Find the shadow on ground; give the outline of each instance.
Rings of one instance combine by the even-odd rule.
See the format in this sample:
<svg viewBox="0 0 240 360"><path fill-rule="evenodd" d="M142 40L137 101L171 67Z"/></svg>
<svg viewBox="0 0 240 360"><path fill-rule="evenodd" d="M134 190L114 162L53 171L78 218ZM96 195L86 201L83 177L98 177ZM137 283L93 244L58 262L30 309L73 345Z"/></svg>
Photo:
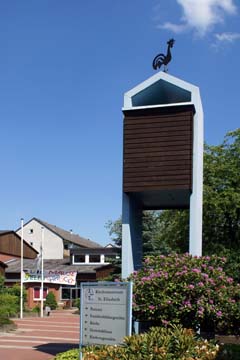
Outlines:
<svg viewBox="0 0 240 360"><path fill-rule="evenodd" d="M46 344L40 345L33 347L38 351L39 351L47 353L53 355L55 355L61 352L64 352L79 347L79 344L77 343L48 343Z"/></svg>

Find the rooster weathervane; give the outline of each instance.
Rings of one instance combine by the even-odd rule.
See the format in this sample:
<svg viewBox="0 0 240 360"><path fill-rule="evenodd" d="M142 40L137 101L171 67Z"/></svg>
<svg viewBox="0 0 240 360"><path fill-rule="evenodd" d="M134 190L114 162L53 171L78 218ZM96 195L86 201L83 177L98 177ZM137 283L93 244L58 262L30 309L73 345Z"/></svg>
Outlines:
<svg viewBox="0 0 240 360"><path fill-rule="evenodd" d="M162 53L158 54L154 59L152 65L154 70L160 69L163 64L164 66L164 72L166 72L168 71L167 66L170 61L171 61L172 57L171 53L171 49L173 46L175 42L175 41L172 37L167 43L168 47L167 48L167 54L165 55Z"/></svg>

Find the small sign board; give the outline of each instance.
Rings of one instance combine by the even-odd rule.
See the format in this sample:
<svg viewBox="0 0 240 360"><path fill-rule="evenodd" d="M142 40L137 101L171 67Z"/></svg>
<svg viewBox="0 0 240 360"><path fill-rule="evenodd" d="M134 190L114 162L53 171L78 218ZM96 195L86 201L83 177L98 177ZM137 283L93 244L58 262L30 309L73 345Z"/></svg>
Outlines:
<svg viewBox="0 0 240 360"><path fill-rule="evenodd" d="M114 282L100 282L98 283L81 283L81 298L80 321L80 346L97 344L112 345L123 343L123 338L131 334L132 300L132 283Z"/></svg>

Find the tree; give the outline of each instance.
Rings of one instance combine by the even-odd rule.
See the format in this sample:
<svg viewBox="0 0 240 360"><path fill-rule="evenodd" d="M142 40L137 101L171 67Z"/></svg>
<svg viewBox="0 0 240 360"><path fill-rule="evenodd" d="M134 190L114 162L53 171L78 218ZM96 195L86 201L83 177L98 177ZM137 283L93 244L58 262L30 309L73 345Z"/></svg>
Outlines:
<svg viewBox="0 0 240 360"><path fill-rule="evenodd" d="M52 310L57 308L57 303L56 298L53 292L50 291L47 295L46 298L45 305L46 306L44 307L49 306Z"/></svg>
<svg viewBox="0 0 240 360"><path fill-rule="evenodd" d="M205 146L204 167L204 190L203 235L203 242L205 250L211 250L215 243L220 244L227 248L238 248L240 244L240 159L240 128L232 132L227 133L222 144L218 146Z"/></svg>
<svg viewBox="0 0 240 360"><path fill-rule="evenodd" d="M122 240L122 220L120 216L117 220L113 221L114 220L110 220L105 224L105 228L109 231L108 232L112 242L113 241L116 246L121 246Z"/></svg>
<svg viewBox="0 0 240 360"><path fill-rule="evenodd" d="M144 211L142 221L142 227L143 249L144 255L149 255L157 252L160 253L167 253L171 252L171 247L170 249L168 245L164 240L159 246L159 236L161 229L162 224L160 221L160 216L161 212L157 211ZM117 246L121 246L122 242L122 220L120 216L116 221L109 220L106 225L111 239Z"/></svg>

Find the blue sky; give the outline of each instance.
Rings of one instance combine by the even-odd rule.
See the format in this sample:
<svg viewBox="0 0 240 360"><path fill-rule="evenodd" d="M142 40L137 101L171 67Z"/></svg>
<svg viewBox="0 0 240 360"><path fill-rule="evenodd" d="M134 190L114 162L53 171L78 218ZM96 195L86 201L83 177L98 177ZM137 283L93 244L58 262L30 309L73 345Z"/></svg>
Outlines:
<svg viewBox="0 0 240 360"><path fill-rule="evenodd" d="M0 229L15 229L19 227L21 216L27 221L34 216L103 244L109 243L109 237L104 225L110 219L117 219L121 213L122 167L122 117L123 94L155 73L151 66L153 58L160 52L165 52L167 39L174 37L176 42L172 50L173 58L169 66L170 74L200 87L205 117L205 142L214 145L220 143L226 132L238 128L240 113L239 102L240 6L237 0L100 0L85 1L81 0L13 0L0 2L0 115L1 133L0 152L1 174L0 201Z"/></svg>

